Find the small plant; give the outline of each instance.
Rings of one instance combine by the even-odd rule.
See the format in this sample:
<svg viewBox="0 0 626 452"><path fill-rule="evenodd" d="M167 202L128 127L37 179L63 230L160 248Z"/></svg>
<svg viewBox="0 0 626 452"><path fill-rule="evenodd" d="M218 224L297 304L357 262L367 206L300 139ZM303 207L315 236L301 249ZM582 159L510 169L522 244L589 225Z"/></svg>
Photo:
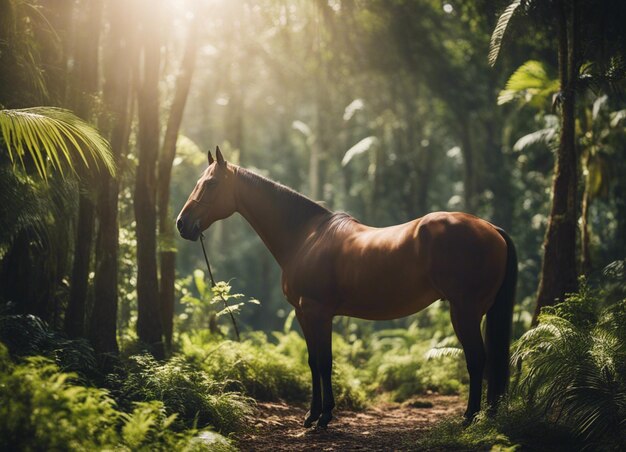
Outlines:
<svg viewBox="0 0 626 452"><path fill-rule="evenodd" d="M214 288L207 285L205 274L202 270L196 269L192 275L179 281L178 286L180 294L180 302L185 306L184 312L178 315L178 329L182 331L188 331L206 328L214 333L221 332L218 327L218 319L224 315L239 314L246 304L260 304L259 300L253 299L244 300L245 295L238 293L231 293L232 287L229 283L222 281L217 282Z"/></svg>

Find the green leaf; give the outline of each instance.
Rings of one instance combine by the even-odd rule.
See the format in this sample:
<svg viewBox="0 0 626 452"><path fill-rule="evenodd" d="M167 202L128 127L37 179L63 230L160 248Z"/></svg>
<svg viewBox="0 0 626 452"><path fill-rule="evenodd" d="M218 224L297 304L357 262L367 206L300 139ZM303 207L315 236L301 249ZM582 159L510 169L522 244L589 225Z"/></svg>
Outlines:
<svg viewBox="0 0 626 452"><path fill-rule="evenodd" d="M88 169L92 162L96 168L103 164L109 173L115 174L115 166L108 142L99 134L97 130L67 110L51 107L34 107L23 109L10 109L0 110L0 130L10 158L14 166L19 159L21 166L25 167L24 156L28 156L33 163L37 172L41 178L46 179L50 176L50 169L58 171L64 176L64 166L76 173L79 159Z"/></svg>
<svg viewBox="0 0 626 452"><path fill-rule="evenodd" d="M203 271L198 269L196 269L193 273L194 282L197 289L201 297L204 298L207 294L208 296L205 280L205 275Z"/></svg>
<svg viewBox="0 0 626 452"><path fill-rule="evenodd" d="M376 136L369 136L364 138L351 147L345 154L340 165L345 166L356 156L363 153L369 151L378 140Z"/></svg>
<svg viewBox="0 0 626 452"><path fill-rule="evenodd" d="M284 328L283 330L285 334L288 334L291 330L294 318L295 318L296 312L294 308L289 314L286 318L284 324Z"/></svg>
<svg viewBox="0 0 626 452"><path fill-rule="evenodd" d="M502 40L508 26L508 25L516 10L521 4L521 0L515 0L511 2L500 16L491 37L488 57L488 61L491 66L495 65L501 48Z"/></svg>
<svg viewBox="0 0 626 452"><path fill-rule="evenodd" d="M239 313L241 308L245 303L244 302L240 302L224 308L215 314L218 318L226 314L231 313L236 314L234 313Z"/></svg>
<svg viewBox="0 0 626 452"><path fill-rule="evenodd" d="M516 100L526 104L532 104L537 107L541 107L553 94L559 91L559 81L555 79L550 78L542 62L534 60L529 60L520 66L511 76L507 82L504 90L499 93L498 101L498 105L500 105Z"/></svg>

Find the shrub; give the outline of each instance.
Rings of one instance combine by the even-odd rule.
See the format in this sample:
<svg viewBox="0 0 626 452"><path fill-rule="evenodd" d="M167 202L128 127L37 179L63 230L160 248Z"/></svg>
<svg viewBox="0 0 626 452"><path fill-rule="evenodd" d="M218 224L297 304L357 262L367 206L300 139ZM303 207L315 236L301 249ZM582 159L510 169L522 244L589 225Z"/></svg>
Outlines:
<svg viewBox="0 0 626 452"><path fill-rule="evenodd" d="M622 298L607 305L603 291L591 288L582 280L580 292L568 296L565 302L543 309L537 326L524 334L513 346L512 363L514 368L522 367L513 377L508 396L501 405L496 416L492 418L481 417L465 431L459 422L446 422L431 432L418 446L425 449L442 448L481 449L494 445L511 446L517 444L535 450L625 450L626 443L626 299Z"/></svg>
<svg viewBox="0 0 626 452"><path fill-rule="evenodd" d="M0 320L0 341L6 345L11 355L15 357L25 356L42 355L54 360L61 370L75 372L82 381L98 378L99 374L96 357L92 347L85 339L68 339L61 334L52 330L44 321L34 315L1 315Z"/></svg>
<svg viewBox="0 0 626 452"><path fill-rule="evenodd" d="M248 333L241 343L229 341L219 341L205 329L191 333L181 335L183 354L198 362L207 373L215 380L229 382L229 389L234 390L239 389L258 400L270 401L281 400L299 403L308 402L311 394L310 377L305 340L296 332L282 333L274 332L273 336L277 343L269 342L264 332ZM336 398L339 406L357 408L364 406L365 396L353 367L337 354L333 368L333 381ZM334 337L335 344L341 339Z"/></svg>
<svg viewBox="0 0 626 452"><path fill-rule="evenodd" d="M184 356L176 356L165 362L159 362L149 355L137 355L129 358L123 373L111 376L114 385L118 387L115 395L121 403L151 401L158 401L162 402L168 415L177 415L173 422L178 429L188 428L198 426L203 427L211 425L221 432L230 432L245 429L246 420L252 413L252 400L238 393L226 389L228 382L214 378Z"/></svg>
<svg viewBox="0 0 626 452"><path fill-rule="evenodd" d="M457 342L454 337L423 339L422 334L415 323L406 329L385 330L375 333L371 341L372 355L367 364L371 389L377 392L390 392L393 400L401 402L415 395L430 391L446 394L457 394L468 379L462 352L459 348L449 346ZM449 351L446 353L432 353L432 349ZM450 354L449 350L456 351Z"/></svg>
<svg viewBox="0 0 626 452"><path fill-rule="evenodd" d="M583 281L579 294L572 294L565 302L543 310L539 318L539 325L525 334L517 343L512 358L514 364L523 363L524 368L512 390L512 395L528 401L528 407L535 411L546 413L544 420L569 430L574 437L583 442L611 444L616 447L626 447L626 304L626 299L600 311L601 293L590 289Z"/></svg>
<svg viewBox="0 0 626 452"><path fill-rule="evenodd" d="M82 386L76 383L76 375L61 372L56 364L47 358L39 356L25 358L23 362L16 364L11 361L5 346L0 343L0 443L2 447L11 450L100 450L104 449L127 450L172 450L176 449L197 450L227 450L230 446L226 440L209 432L198 432L194 430L178 433L169 428L176 416L166 416L162 402L139 403L130 413L120 412L107 390Z"/></svg>

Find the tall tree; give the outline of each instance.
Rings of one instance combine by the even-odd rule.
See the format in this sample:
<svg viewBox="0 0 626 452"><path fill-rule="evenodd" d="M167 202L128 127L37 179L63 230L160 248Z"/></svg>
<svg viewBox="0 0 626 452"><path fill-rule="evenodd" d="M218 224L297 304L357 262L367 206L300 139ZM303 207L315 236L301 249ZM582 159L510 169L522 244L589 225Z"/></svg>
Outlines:
<svg viewBox="0 0 626 452"><path fill-rule="evenodd" d="M558 35L558 52L560 91L561 121L559 146L557 152L552 190L552 203L544 245L544 255L536 305L535 319L543 306L551 305L557 300L563 300L564 295L577 289L576 235L577 227L577 178L578 174L575 138L576 83L581 62L578 53L578 1L567 2L562 0L555 3Z"/></svg>
<svg viewBox="0 0 626 452"><path fill-rule="evenodd" d="M74 71L71 77L72 83L68 93L77 115L86 120L91 120L93 105L93 100L99 89L99 63L100 35L103 4L102 0L95 0L88 2L81 3L81 7L77 9L78 20L76 22L74 35L76 44L74 62ZM89 184L82 184L79 196L79 207L73 266L69 301L65 319L65 330L70 337L84 336L86 303L88 288L88 277L90 268L95 220L95 209ZM83 179L88 180L83 173Z"/></svg>
<svg viewBox="0 0 626 452"><path fill-rule="evenodd" d="M198 32L200 16L199 11L196 11L191 23L186 41L184 53L176 83L174 96L169 112L169 116L158 163L158 200L160 263L159 303L166 350L170 352L173 330L173 322L175 287L175 269L176 249L174 243L174 221L169 207L171 172L176 150L176 143L196 63L198 44Z"/></svg>
<svg viewBox="0 0 626 452"><path fill-rule="evenodd" d="M141 4L146 10L150 10L151 14L142 15L141 42L142 53L139 84L137 93L139 158L136 174L134 193L134 208L136 223L137 245L137 298L138 308L137 331L139 339L148 346L156 358L164 358L161 317L159 307L159 297L157 263L157 218L156 201L157 191L156 170L159 148L159 80L161 61L162 14L163 1L145 2Z"/></svg>
<svg viewBox="0 0 626 452"><path fill-rule="evenodd" d="M578 203L578 158L576 148L576 94L584 85L595 84L598 89L610 88L613 82L624 77L623 57L626 53L626 38L622 24L626 16L626 6L623 1L605 0L597 2L585 2L578 0L552 0L544 2L513 0L500 16L493 33L489 57L491 64L496 62L504 34L511 19L518 10L522 10L534 18L540 19L539 23L546 28L550 27L552 18L556 18L556 35L560 89L556 100L560 109L560 128L559 143L555 163L552 190L552 202L544 244L544 255L538 292L535 319L542 308L564 299L565 295L577 289L577 269L576 250ZM594 69L582 79L581 68L586 61Z"/></svg>
<svg viewBox="0 0 626 452"><path fill-rule="evenodd" d="M134 10L123 0L114 0L107 3L107 15L109 27L104 46L103 91L102 95L105 113L101 116L100 127L109 139L114 159L119 169L127 152L131 121L132 121L131 90L132 71L136 66L136 35L133 30ZM116 330L118 295L118 252L119 248L118 197L120 186L119 179L103 173L98 179L97 210L98 227L96 240L94 289L95 297L90 326L89 336L96 351L102 353L116 353L118 349L116 337Z"/></svg>

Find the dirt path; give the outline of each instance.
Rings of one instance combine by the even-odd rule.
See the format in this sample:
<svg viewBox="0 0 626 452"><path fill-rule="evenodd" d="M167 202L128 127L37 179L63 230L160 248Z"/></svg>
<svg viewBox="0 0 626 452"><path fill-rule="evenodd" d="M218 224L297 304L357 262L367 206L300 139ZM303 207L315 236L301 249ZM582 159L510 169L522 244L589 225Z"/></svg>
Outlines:
<svg viewBox="0 0 626 452"><path fill-rule="evenodd" d="M463 402L457 396L444 396L433 395L420 398L418 403L408 404L381 404L360 412L338 411L326 431L305 430L301 425L306 410L301 407L295 407L279 403L258 403L259 414L253 431L238 438L238 444L242 451L343 451L350 450L375 451L412 450L417 439L436 422L449 415L461 415L464 409Z"/></svg>

